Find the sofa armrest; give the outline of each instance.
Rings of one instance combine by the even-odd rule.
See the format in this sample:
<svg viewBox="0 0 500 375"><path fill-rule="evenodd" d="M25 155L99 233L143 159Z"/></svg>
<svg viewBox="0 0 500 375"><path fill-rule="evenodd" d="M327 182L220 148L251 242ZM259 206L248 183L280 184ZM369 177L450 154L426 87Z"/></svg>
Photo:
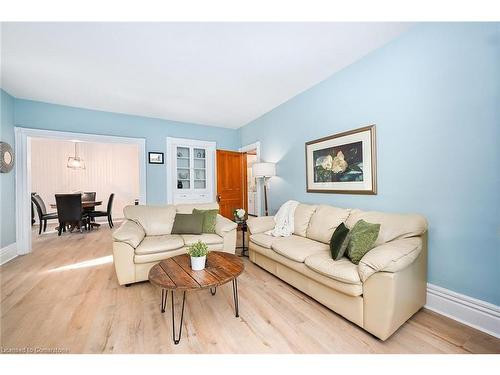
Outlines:
<svg viewBox="0 0 500 375"><path fill-rule="evenodd" d="M123 242L128 244L135 249L141 242L145 236L145 232L141 226L135 222L130 220L126 220L113 234L113 240L116 242Z"/></svg>
<svg viewBox="0 0 500 375"><path fill-rule="evenodd" d="M234 222L220 215L217 215L215 231L217 235L221 236L223 239L223 251L234 254L236 249L236 242L237 234L236 236L237 228L237 224Z"/></svg>
<svg viewBox="0 0 500 375"><path fill-rule="evenodd" d="M415 261L422 249L422 237L412 237L409 238L394 240L376 247L369 251L360 261L358 266L358 270L360 277L363 282L367 280L370 276L377 272L388 272L392 273L397 272L405 268Z"/></svg>
<svg viewBox="0 0 500 375"><path fill-rule="evenodd" d="M226 218L219 214L218 213L216 220L215 232L219 235L219 236L224 237L225 234L234 230L237 228L237 224L234 222Z"/></svg>
<svg viewBox="0 0 500 375"><path fill-rule="evenodd" d="M250 218L247 220L247 224L249 231L253 234L266 232L266 231L274 229L275 225L274 216L262 216L258 217L254 217Z"/></svg>

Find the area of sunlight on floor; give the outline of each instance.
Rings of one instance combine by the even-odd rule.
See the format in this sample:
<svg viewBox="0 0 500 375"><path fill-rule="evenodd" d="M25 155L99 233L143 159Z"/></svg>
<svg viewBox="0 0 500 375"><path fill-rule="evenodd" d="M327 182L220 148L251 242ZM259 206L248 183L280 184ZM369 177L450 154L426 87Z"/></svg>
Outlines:
<svg viewBox="0 0 500 375"><path fill-rule="evenodd" d="M76 263L63 266L51 270L48 272L57 272L69 270L73 270L82 268L93 267L109 263L112 263L113 261L112 255L108 255L110 256L106 256L89 260Z"/></svg>

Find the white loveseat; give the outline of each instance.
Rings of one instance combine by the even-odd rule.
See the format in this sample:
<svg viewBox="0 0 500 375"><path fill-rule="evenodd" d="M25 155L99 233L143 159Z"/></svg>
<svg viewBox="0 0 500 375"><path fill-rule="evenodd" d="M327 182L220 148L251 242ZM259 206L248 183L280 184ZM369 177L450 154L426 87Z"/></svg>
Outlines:
<svg viewBox="0 0 500 375"><path fill-rule="evenodd" d="M427 257L427 222L424 217L414 214L407 215L346 209L331 206L299 204L294 214L294 234L289 237L273 237L264 233L274 227L274 217L261 217L249 219L247 223L250 231L249 254L250 260L381 339L385 340L426 303ZM342 221L350 229L360 219L373 223L381 224L379 235L374 248L363 257L358 265L353 264L348 258L344 257L335 262L330 256L329 241L334 230Z"/></svg>
<svg viewBox="0 0 500 375"><path fill-rule="evenodd" d="M186 253L189 246L199 240L203 241L208 244L210 250L216 250L235 253L236 243L236 232L237 224L221 215L217 215L215 234L186 235L171 234L176 213L192 213L194 207L201 210L216 209L220 208L216 202L208 204L186 204L159 206L137 205L125 206L124 211L125 222L113 234L113 260L118 280L120 285L126 285L137 282L148 280L148 274L151 267L164 259L177 255Z"/></svg>

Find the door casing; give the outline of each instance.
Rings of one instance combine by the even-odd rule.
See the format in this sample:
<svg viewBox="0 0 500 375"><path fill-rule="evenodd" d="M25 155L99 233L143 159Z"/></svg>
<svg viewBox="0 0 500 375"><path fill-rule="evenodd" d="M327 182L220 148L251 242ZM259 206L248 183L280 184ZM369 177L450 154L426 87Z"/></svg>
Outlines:
<svg viewBox="0 0 500 375"><path fill-rule="evenodd" d="M217 150L216 175L217 173L217 198L221 215L233 220L233 210L237 208L243 208L247 211L247 181L246 158L246 153L243 153L235 151ZM234 186L239 183L240 189L232 189L230 185Z"/></svg>

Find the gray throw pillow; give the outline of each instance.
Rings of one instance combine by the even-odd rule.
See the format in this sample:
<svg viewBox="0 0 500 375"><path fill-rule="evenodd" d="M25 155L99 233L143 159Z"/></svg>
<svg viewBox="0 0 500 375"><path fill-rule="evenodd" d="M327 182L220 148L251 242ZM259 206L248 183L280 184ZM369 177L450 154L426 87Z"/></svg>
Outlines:
<svg viewBox="0 0 500 375"><path fill-rule="evenodd" d="M181 214L177 213L175 217L173 227L171 233L174 234L194 234L198 235L202 233L202 231L204 216L203 214Z"/></svg>

